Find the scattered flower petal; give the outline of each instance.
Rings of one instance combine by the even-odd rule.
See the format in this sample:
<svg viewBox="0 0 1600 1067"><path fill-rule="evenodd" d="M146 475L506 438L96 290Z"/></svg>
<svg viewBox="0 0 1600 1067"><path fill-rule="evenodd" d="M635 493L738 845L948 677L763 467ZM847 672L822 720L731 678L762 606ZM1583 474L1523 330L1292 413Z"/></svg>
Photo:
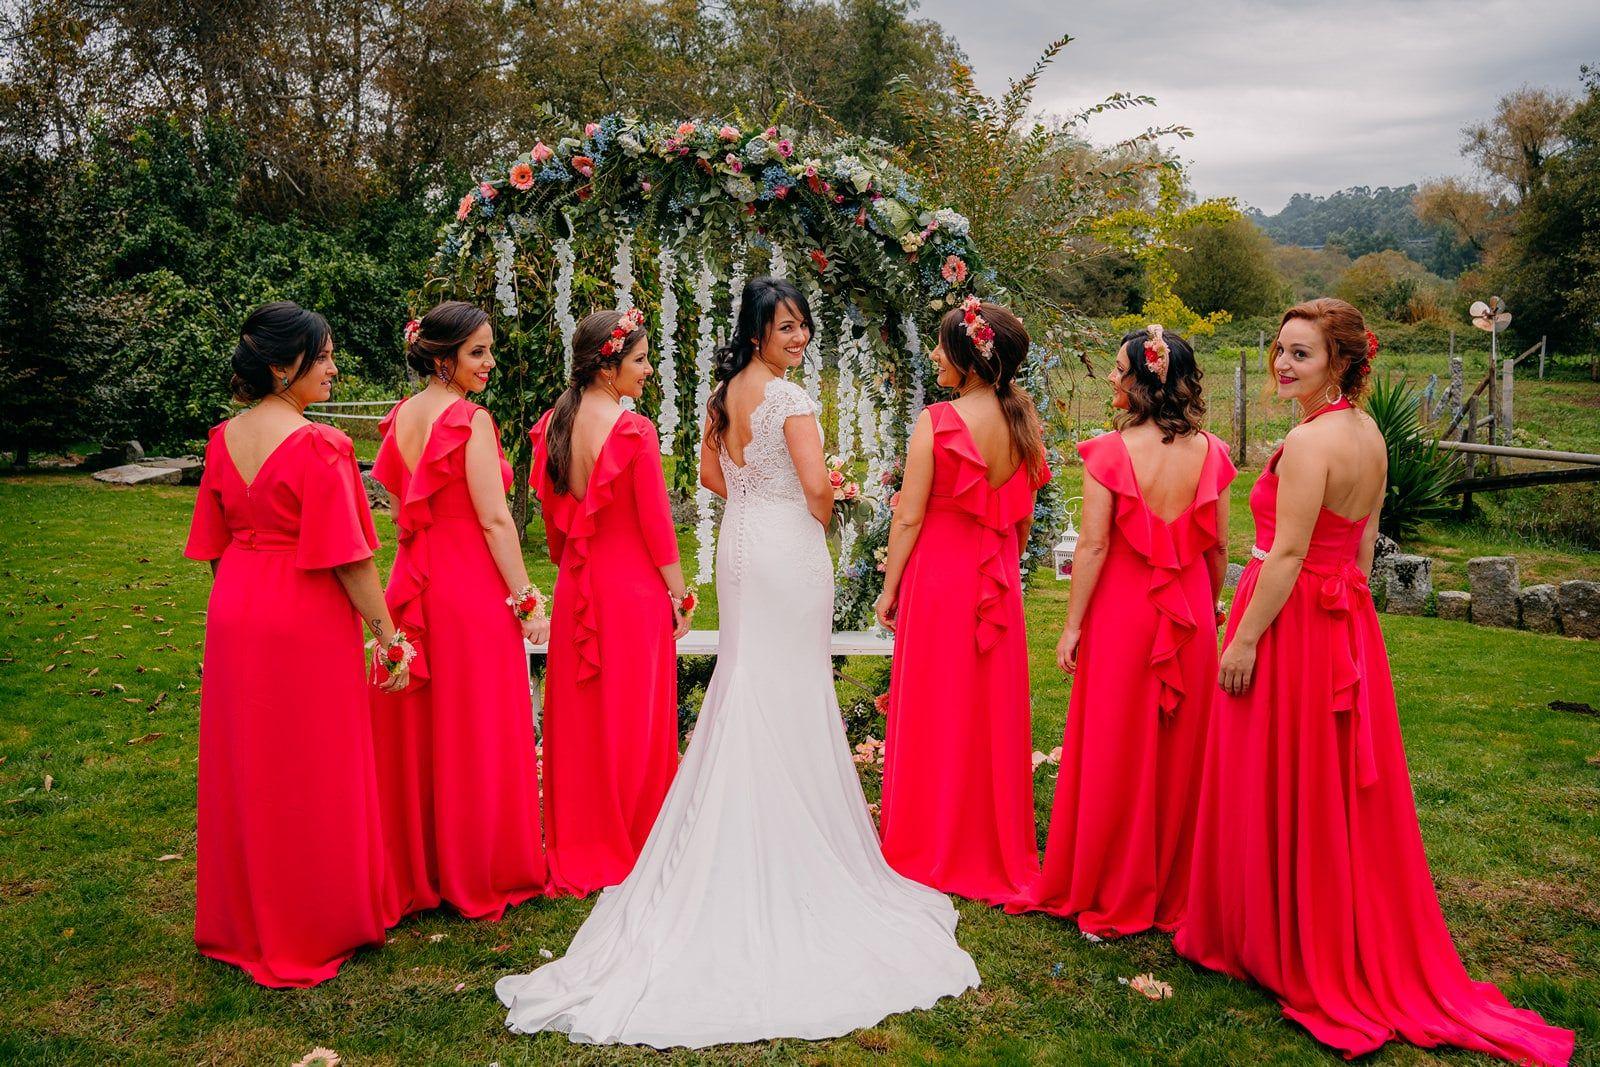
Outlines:
<svg viewBox="0 0 1600 1067"><path fill-rule="evenodd" d="M1153 974L1145 973L1137 976L1127 983L1135 991L1150 999L1156 1000L1172 998L1174 990L1170 984L1155 978Z"/></svg>
<svg viewBox="0 0 1600 1067"><path fill-rule="evenodd" d="M334 1050L318 1045L290 1067L337 1067L341 1062L341 1057Z"/></svg>

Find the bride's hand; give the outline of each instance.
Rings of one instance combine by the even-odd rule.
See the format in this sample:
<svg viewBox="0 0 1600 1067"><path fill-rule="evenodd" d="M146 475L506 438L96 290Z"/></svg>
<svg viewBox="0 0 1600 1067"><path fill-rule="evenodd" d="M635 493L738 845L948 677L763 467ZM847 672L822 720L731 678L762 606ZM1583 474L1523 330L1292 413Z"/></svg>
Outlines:
<svg viewBox="0 0 1600 1067"><path fill-rule="evenodd" d="M895 615L897 608L897 595L884 591L876 600L873 607L873 611L879 622L885 629L891 632L895 632Z"/></svg>

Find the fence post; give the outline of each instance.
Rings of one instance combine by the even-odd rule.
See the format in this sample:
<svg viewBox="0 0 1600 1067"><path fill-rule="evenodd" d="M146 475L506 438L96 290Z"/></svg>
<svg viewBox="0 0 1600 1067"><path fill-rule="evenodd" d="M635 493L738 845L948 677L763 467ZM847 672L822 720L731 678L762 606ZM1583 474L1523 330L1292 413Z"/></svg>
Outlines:
<svg viewBox="0 0 1600 1067"><path fill-rule="evenodd" d="M1508 447L1512 445L1514 372L1515 360L1507 358L1502 365L1501 398L1500 412L1497 421L1497 436L1501 445Z"/></svg>
<svg viewBox="0 0 1600 1067"><path fill-rule="evenodd" d="M1545 377L1547 350L1547 335L1542 335L1540 343L1539 368L1539 379L1542 381Z"/></svg>
<svg viewBox="0 0 1600 1067"><path fill-rule="evenodd" d="M1466 404L1466 418L1461 434L1461 440L1466 443L1475 443L1477 422L1478 404L1476 395ZM1476 478L1477 464L1475 453L1464 453L1466 479ZM1469 518L1471 510L1471 492L1465 492L1462 496L1462 518Z"/></svg>
<svg viewBox="0 0 1600 1067"><path fill-rule="evenodd" d="M1265 370L1266 366L1265 357L1264 331L1258 331L1258 365L1259 369Z"/></svg>
<svg viewBox="0 0 1600 1067"><path fill-rule="evenodd" d="M1234 462L1236 467L1243 467L1247 457L1246 392L1247 370L1247 352L1241 349L1238 365L1235 369L1234 426Z"/></svg>

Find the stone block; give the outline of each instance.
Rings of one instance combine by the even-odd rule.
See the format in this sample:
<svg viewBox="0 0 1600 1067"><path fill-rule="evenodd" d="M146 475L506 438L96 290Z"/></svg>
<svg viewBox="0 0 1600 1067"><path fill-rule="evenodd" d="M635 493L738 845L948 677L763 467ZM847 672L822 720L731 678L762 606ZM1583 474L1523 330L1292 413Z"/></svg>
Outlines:
<svg viewBox="0 0 1600 1067"><path fill-rule="evenodd" d="M1519 572L1516 558L1508 556L1474 558L1468 562L1468 579L1472 597L1472 621L1478 624L1515 628L1519 620Z"/></svg>
<svg viewBox="0 0 1600 1067"><path fill-rule="evenodd" d="M113 467L138 464L144 459L144 450L138 441L127 441L105 445L101 449L84 460L81 468L91 471L97 471Z"/></svg>
<svg viewBox="0 0 1600 1067"><path fill-rule="evenodd" d="M1386 585L1385 611L1392 614L1411 615L1421 615L1425 613L1428 600L1432 593L1431 570L1431 559L1420 555L1398 554L1387 558L1388 579Z"/></svg>
<svg viewBox="0 0 1600 1067"><path fill-rule="evenodd" d="M181 484L190 485L198 485L203 471L203 462L199 456L190 456L177 457L147 457L139 463L144 466L176 469L181 472Z"/></svg>
<svg viewBox="0 0 1600 1067"><path fill-rule="evenodd" d="M93 478L110 484L121 485L137 485L156 484L179 485L182 479L182 471L174 468L145 466L137 464L130 464L104 469L93 474Z"/></svg>
<svg viewBox="0 0 1600 1067"><path fill-rule="evenodd" d="M1231 589L1237 587L1239 580L1242 575L1244 568L1241 564L1233 563L1228 563L1226 570L1224 584L1224 589Z"/></svg>
<svg viewBox="0 0 1600 1067"><path fill-rule="evenodd" d="M1521 624L1525 630L1542 633L1560 633L1560 621L1557 588L1550 584L1540 584L1522 588L1518 594Z"/></svg>
<svg viewBox="0 0 1600 1067"><path fill-rule="evenodd" d="M1436 594L1437 615L1441 619L1466 622L1470 621L1472 597L1467 591L1445 590Z"/></svg>
<svg viewBox="0 0 1600 1067"><path fill-rule="evenodd" d="M387 510L390 506L390 496L387 489L369 472L364 471L361 476L370 508L377 510Z"/></svg>
<svg viewBox="0 0 1600 1067"><path fill-rule="evenodd" d="M1600 582L1579 580L1562 582L1558 590L1558 606L1563 632L1570 636L1593 639L1600 638Z"/></svg>

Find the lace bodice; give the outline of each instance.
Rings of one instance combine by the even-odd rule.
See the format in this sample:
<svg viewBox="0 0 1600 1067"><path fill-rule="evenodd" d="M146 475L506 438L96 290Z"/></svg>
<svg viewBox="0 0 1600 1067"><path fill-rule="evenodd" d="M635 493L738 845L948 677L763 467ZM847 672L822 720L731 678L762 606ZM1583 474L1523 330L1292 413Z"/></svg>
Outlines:
<svg viewBox="0 0 1600 1067"><path fill-rule="evenodd" d="M788 450L784 429L785 419L795 415L815 415L818 409L800 386L783 379L774 379L767 384L762 400L750 415L752 438L744 450L744 466L734 464L724 445L719 450L719 461L726 481L729 505L749 505L768 502L792 504L802 509L806 508L806 499Z"/></svg>

